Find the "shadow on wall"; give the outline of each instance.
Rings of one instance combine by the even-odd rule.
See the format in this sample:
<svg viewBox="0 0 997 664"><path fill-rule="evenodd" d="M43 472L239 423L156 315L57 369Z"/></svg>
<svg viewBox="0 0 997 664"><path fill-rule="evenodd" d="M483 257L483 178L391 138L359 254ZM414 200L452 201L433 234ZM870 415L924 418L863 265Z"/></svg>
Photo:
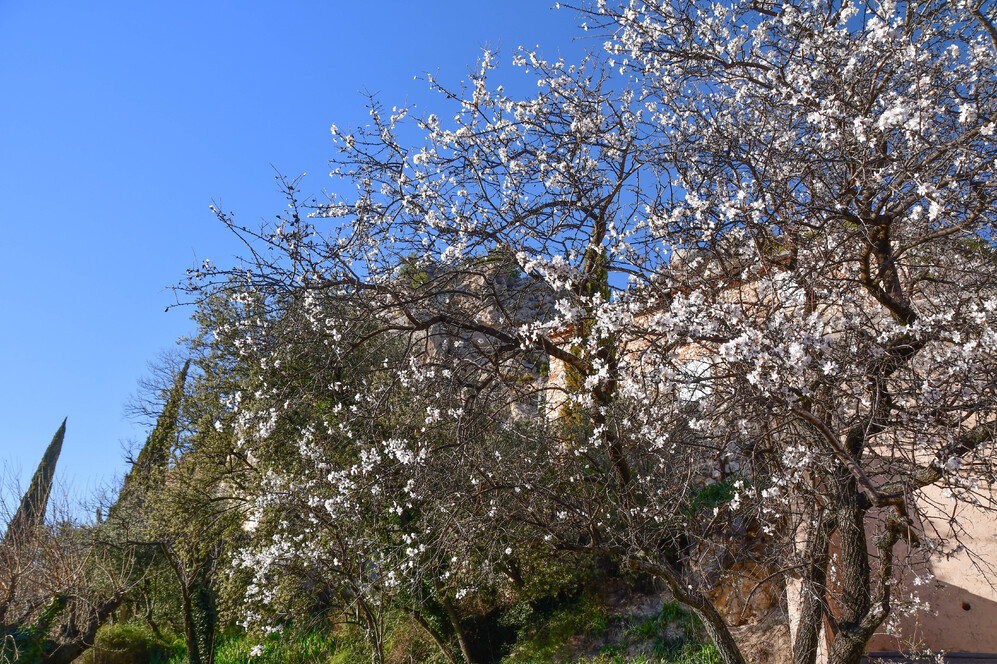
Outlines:
<svg viewBox="0 0 997 664"><path fill-rule="evenodd" d="M935 580L920 588L919 597L931 607L917 616L903 617L899 620L902 637L878 635L869 643L870 656L907 650L920 645L936 651L952 651L946 660L963 664L972 664L977 661L997 663L997 601L970 591L967 587ZM920 661L886 657L886 661ZM978 590L993 593L992 589L986 587ZM965 653L977 653L971 656Z"/></svg>

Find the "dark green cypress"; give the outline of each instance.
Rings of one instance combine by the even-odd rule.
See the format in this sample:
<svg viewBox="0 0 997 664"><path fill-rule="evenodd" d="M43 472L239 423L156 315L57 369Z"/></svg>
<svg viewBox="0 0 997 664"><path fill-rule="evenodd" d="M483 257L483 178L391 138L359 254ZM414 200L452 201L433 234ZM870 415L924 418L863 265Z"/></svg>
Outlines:
<svg viewBox="0 0 997 664"><path fill-rule="evenodd" d="M174 439L187 376L191 360L187 360L178 374L168 396L162 412L158 418L156 425L139 454L133 467L125 478L121 493L122 497L139 489L147 490L161 485L164 479Z"/></svg>
<svg viewBox="0 0 997 664"><path fill-rule="evenodd" d="M30 485L23 497L17 511L9 523L4 538L4 543L12 542L16 538L23 541L29 538L43 523L57 463L63 442L66 428L65 418L45 452L35 472Z"/></svg>

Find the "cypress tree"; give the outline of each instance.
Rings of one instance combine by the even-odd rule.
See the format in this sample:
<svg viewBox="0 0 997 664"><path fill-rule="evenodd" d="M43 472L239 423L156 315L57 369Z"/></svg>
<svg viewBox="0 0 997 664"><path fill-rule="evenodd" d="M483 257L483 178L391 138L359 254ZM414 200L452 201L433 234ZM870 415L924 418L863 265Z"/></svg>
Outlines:
<svg viewBox="0 0 997 664"><path fill-rule="evenodd" d="M129 489L131 484L143 484L147 489L160 484L164 478L170 455L190 363L188 358L178 374L168 396L162 412L158 418L157 423L139 454L134 466L125 479L123 492Z"/></svg>
<svg viewBox="0 0 997 664"><path fill-rule="evenodd" d="M108 510L108 521L113 523L123 517L127 520L141 519L145 516L142 512L150 491L162 488L165 478L175 434L187 376L191 360L187 360L176 377L174 383L169 392L163 410L157 419L157 423L125 478L117 500Z"/></svg>
<svg viewBox="0 0 997 664"><path fill-rule="evenodd" d="M23 497L17 511L9 523L2 543L7 544L16 540L25 541L42 525L52 485L57 462L60 455L66 428L66 419L64 419L44 454L35 472L30 485Z"/></svg>

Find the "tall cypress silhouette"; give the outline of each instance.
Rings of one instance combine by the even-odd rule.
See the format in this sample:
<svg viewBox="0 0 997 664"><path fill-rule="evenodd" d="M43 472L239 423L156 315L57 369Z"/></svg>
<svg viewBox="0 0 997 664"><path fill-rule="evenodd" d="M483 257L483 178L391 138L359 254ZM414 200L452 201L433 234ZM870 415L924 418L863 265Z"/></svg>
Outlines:
<svg viewBox="0 0 997 664"><path fill-rule="evenodd" d="M155 427L149 436L124 481L121 493L122 497L135 492L142 492L161 485L164 480L174 439L187 376L191 360L187 360L176 377Z"/></svg>
<svg viewBox="0 0 997 664"><path fill-rule="evenodd" d="M30 485L23 497L17 511L9 522L3 541L6 544L18 540L23 541L29 538L43 523L57 463L63 442L66 428L65 418L44 454L35 472Z"/></svg>

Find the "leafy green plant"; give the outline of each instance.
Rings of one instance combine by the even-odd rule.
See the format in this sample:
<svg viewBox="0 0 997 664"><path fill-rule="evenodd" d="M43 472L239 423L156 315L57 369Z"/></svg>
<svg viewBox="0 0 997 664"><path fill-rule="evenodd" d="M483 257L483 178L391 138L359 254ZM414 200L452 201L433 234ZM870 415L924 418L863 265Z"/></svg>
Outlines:
<svg viewBox="0 0 997 664"><path fill-rule="evenodd" d="M721 664L722 660L714 647L710 644L689 644L679 652L672 656L627 655L619 652L604 652L593 658L585 658L577 660L577 664Z"/></svg>
<svg viewBox="0 0 997 664"><path fill-rule="evenodd" d="M701 624L694 614L686 610L676 602L671 602L663 604L657 615L648 617L629 626L626 632L628 639L651 643L651 654L662 662L674 662L678 664L712 664L720 661L718 653L712 645L704 644L706 640Z"/></svg>
<svg viewBox="0 0 997 664"><path fill-rule="evenodd" d="M685 512L689 515L693 515L698 514L705 510L710 509L732 500L735 494L735 489L731 480L726 480L723 482L706 485L692 496Z"/></svg>
<svg viewBox="0 0 997 664"><path fill-rule="evenodd" d="M336 650L335 640L327 634L316 631L299 634L291 634L272 637L262 644L262 652L251 658L251 652L256 643L246 637L224 639L219 645L215 660L217 664L240 664L250 661L261 664L318 664L327 662Z"/></svg>
<svg viewBox="0 0 997 664"><path fill-rule="evenodd" d="M106 625L98 634L93 648L89 649L80 660L81 664L130 664L134 662L148 662L152 664L166 664L184 653L184 646L181 639L167 636L156 636L147 626L128 623Z"/></svg>
<svg viewBox="0 0 997 664"><path fill-rule="evenodd" d="M532 628L526 630L522 633L513 653L505 661L514 662L527 662L534 664L544 662L561 661L570 655L570 643L573 637L580 635L595 637L605 634L609 626L610 618L604 607L594 595L586 593L573 602L552 612L547 618L537 621Z"/></svg>

